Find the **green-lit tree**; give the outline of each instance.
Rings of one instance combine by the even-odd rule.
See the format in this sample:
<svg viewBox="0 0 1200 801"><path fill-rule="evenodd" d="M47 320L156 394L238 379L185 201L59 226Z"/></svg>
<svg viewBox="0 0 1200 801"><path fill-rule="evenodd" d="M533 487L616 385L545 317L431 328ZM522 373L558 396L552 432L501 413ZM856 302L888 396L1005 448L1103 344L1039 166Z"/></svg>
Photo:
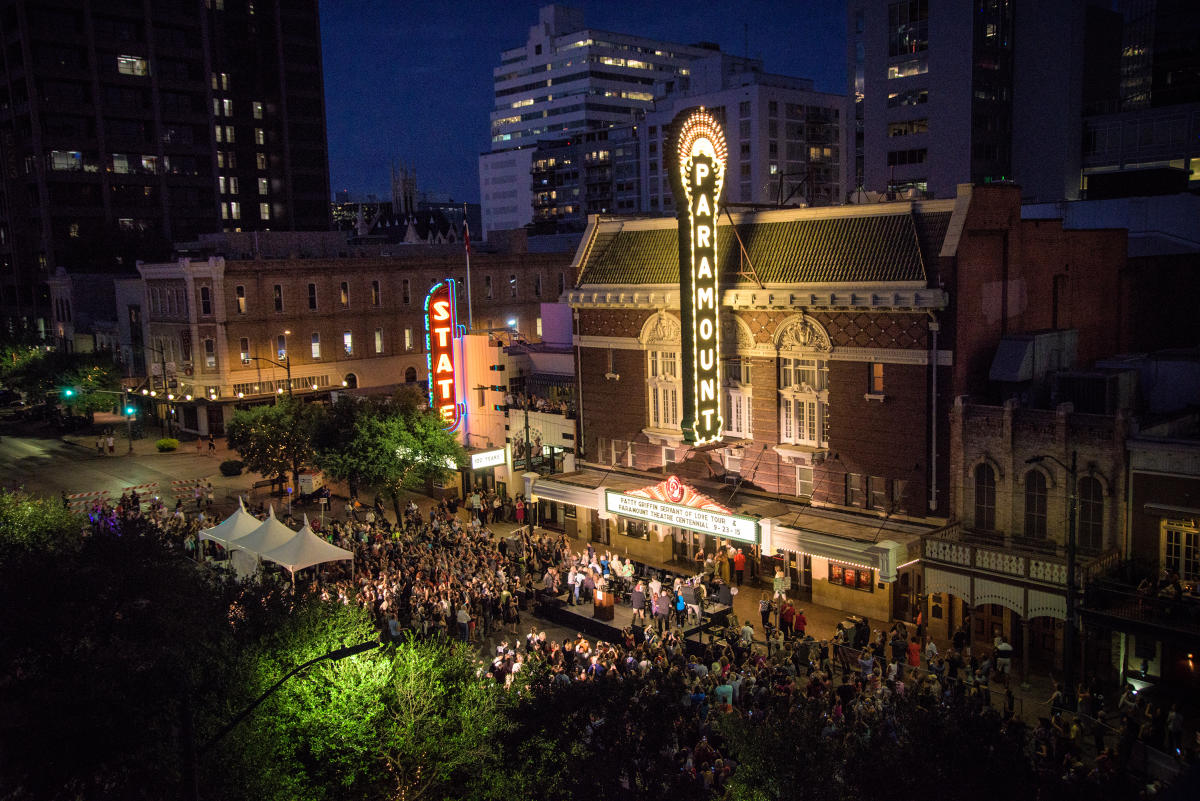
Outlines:
<svg viewBox="0 0 1200 801"><path fill-rule="evenodd" d="M284 684L213 757L214 764L245 763L249 749L262 749L252 757L261 776L242 792L248 797L279 799L396 798L413 799L454 797L494 755L494 741L502 720L497 700L499 691L479 678L472 653L463 645L444 641L410 641L336 662L321 662ZM378 637L368 612L356 606L312 602L303 605L279 629L267 636L255 654L257 687L268 687L293 666L334 649Z"/></svg>
<svg viewBox="0 0 1200 801"><path fill-rule="evenodd" d="M237 412L227 427L227 440L230 448L236 450L247 468L268 477L291 474L294 489L298 490L299 474L304 467L314 464L316 453L313 442L313 435L321 415L320 407L289 399L282 399L277 405L255 407Z"/></svg>

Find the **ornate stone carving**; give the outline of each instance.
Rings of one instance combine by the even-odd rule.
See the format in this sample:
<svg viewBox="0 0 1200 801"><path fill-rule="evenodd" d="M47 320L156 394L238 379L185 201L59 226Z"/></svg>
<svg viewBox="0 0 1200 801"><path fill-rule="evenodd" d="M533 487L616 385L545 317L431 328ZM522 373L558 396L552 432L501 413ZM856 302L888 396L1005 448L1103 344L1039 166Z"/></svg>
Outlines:
<svg viewBox="0 0 1200 801"><path fill-rule="evenodd" d="M749 350L755 348L755 343L747 325L732 315L727 315L723 322L723 341L726 346L734 346L739 350Z"/></svg>
<svg viewBox="0 0 1200 801"><path fill-rule="evenodd" d="M831 350L830 341L828 335L816 321L806 316L797 316L786 322L778 337L777 343L780 350L790 350L805 349L825 352Z"/></svg>
<svg viewBox="0 0 1200 801"><path fill-rule="evenodd" d="M654 317L650 318L643 329L643 340L645 345L678 345L681 341L681 327L679 321L672 316L664 313L659 313Z"/></svg>

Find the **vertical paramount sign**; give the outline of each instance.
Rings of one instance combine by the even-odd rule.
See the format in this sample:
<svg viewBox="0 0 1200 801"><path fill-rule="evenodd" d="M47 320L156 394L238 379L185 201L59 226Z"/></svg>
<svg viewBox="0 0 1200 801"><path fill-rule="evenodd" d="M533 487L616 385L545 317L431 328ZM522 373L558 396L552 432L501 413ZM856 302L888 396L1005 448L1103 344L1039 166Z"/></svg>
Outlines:
<svg viewBox="0 0 1200 801"><path fill-rule="evenodd" d="M446 428L451 431L458 427L465 411L465 405L458 399L458 377L454 341L462 333L457 323L455 279L445 279L431 287L425 302L425 328L428 365L430 406L446 423Z"/></svg>
<svg viewBox="0 0 1200 801"><path fill-rule="evenodd" d="M716 221L727 156L726 142L719 122L702 108L697 111L685 112L675 118L677 156L672 173L674 194L678 211L680 292L682 325L683 417L681 425L687 441L698 446L719 439L723 429L720 401L719 303Z"/></svg>

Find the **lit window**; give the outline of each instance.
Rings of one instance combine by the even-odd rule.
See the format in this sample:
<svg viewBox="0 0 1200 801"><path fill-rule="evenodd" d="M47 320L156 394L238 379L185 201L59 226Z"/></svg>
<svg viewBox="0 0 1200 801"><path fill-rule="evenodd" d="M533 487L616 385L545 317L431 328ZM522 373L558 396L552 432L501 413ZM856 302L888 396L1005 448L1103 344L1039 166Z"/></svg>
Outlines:
<svg viewBox="0 0 1200 801"><path fill-rule="evenodd" d="M237 285L235 289L236 304L238 313L243 315L246 311L246 302L245 287L242 285Z"/></svg>
<svg viewBox="0 0 1200 801"><path fill-rule="evenodd" d="M380 285L378 280L373 280L371 283L371 306L379 306L381 297L380 294Z"/></svg>
<svg viewBox="0 0 1200 801"><path fill-rule="evenodd" d="M346 330L343 335L343 342L345 354L349 356L353 355L353 343L352 332Z"/></svg>
<svg viewBox="0 0 1200 801"><path fill-rule="evenodd" d="M242 337L239 344L241 363L244 365L251 363L249 340L248 338Z"/></svg>
<svg viewBox="0 0 1200 801"><path fill-rule="evenodd" d="M283 312L283 300L282 285L277 284L273 286L273 296L274 310L277 312Z"/></svg>
<svg viewBox="0 0 1200 801"><path fill-rule="evenodd" d="M227 98L221 100L223 115L228 117L233 115L232 104L232 100Z"/></svg>
<svg viewBox="0 0 1200 801"><path fill-rule="evenodd" d="M229 218L236 220L240 220L241 216L240 203L235 201L229 203Z"/></svg>
<svg viewBox="0 0 1200 801"><path fill-rule="evenodd" d="M668 429L678 428L680 423L679 404L682 389L678 379L678 357L675 351L657 350L649 350L648 354L649 424L651 428Z"/></svg>
<svg viewBox="0 0 1200 801"><path fill-rule="evenodd" d="M414 345L413 330L412 328L405 328L404 332L405 350L412 350Z"/></svg>
<svg viewBox="0 0 1200 801"><path fill-rule="evenodd" d="M82 170L83 166L82 153L78 151L60 151L56 150L51 152L51 169L69 171Z"/></svg>
<svg viewBox="0 0 1200 801"><path fill-rule="evenodd" d="M536 334L539 338L543 336L543 321L541 316L536 318Z"/></svg>
<svg viewBox="0 0 1200 801"><path fill-rule="evenodd" d="M265 144L265 134L263 128L255 128L255 143L261 146Z"/></svg>
<svg viewBox="0 0 1200 801"><path fill-rule="evenodd" d="M869 386L868 391L872 394L884 394L884 365L881 363L870 363Z"/></svg>
<svg viewBox="0 0 1200 801"><path fill-rule="evenodd" d="M286 338L286 335L282 334L277 335L277 340L276 344L277 348L277 358L282 359L287 359L288 357Z"/></svg>
<svg viewBox="0 0 1200 801"><path fill-rule="evenodd" d="M137 56L123 55L117 55L117 67L118 73L125 75L138 76L146 76L148 73L148 62L146 58Z"/></svg>
<svg viewBox="0 0 1200 801"><path fill-rule="evenodd" d="M113 172L119 174L127 174L131 171L128 158L125 154L113 154L112 156Z"/></svg>
<svg viewBox="0 0 1200 801"><path fill-rule="evenodd" d="M252 104L252 111L254 119L263 119L263 104L255 100Z"/></svg>
<svg viewBox="0 0 1200 801"><path fill-rule="evenodd" d="M349 287L348 282L342 281L340 284L339 297L341 306L346 308L349 304Z"/></svg>
<svg viewBox="0 0 1200 801"><path fill-rule="evenodd" d="M215 341L212 339L204 339L205 363L206 368L215 368L216 366Z"/></svg>
<svg viewBox="0 0 1200 801"><path fill-rule="evenodd" d="M1163 542L1162 565L1168 572L1178 572L1182 581L1191 583L1200 580L1200 531L1192 520L1164 520L1163 525Z"/></svg>
<svg viewBox="0 0 1200 801"><path fill-rule="evenodd" d="M383 353L383 328L377 328L374 332L374 339L375 353L379 354Z"/></svg>
<svg viewBox="0 0 1200 801"><path fill-rule="evenodd" d="M259 213L260 219L265 220L270 220L270 204L265 202L259 204Z"/></svg>
<svg viewBox="0 0 1200 801"><path fill-rule="evenodd" d="M313 332L311 336L311 354L313 359L321 359L320 336L318 332Z"/></svg>
<svg viewBox="0 0 1200 801"><path fill-rule="evenodd" d="M266 157L264 153L256 153L256 168L259 170L267 170L267 162Z"/></svg>
<svg viewBox="0 0 1200 801"><path fill-rule="evenodd" d="M258 190L258 195L268 195L269 189L268 178L257 178Z"/></svg>
<svg viewBox="0 0 1200 801"><path fill-rule="evenodd" d="M231 176L228 178L229 194L238 194L238 178L235 176Z"/></svg>

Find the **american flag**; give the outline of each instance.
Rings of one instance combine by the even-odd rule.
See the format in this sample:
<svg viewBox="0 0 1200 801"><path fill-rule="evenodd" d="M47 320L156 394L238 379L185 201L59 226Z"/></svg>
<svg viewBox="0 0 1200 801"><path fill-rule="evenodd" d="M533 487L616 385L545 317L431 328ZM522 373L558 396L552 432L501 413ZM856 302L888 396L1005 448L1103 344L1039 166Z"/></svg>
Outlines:
<svg viewBox="0 0 1200 801"><path fill-rule="evenodd" d="M469 232L469 224L464 217L464 240L465 252L469 255L471 251L470 239Z"/></svg>

